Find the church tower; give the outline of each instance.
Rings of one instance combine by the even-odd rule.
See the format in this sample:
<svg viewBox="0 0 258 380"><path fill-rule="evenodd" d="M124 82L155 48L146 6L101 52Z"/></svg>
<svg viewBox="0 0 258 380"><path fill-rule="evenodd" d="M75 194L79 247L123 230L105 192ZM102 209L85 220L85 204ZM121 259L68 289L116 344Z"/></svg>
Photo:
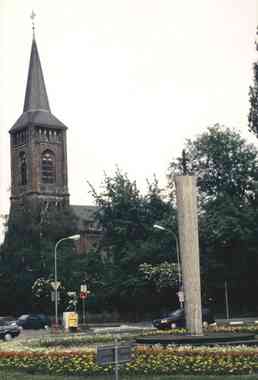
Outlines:
<svg viewBox="0 0 258 380"><path fill-rule="evenodd" d="M11 208L21 205L28 202L33 205L41 204L49 206L65 207L69 205L69 197L67 179L67 160L66 133L67 127L52 114L50 108L44 79L36 42L33 29L33 37L28 74L23 112L16 122L9 131L10 135L11 161Z"/></svg>

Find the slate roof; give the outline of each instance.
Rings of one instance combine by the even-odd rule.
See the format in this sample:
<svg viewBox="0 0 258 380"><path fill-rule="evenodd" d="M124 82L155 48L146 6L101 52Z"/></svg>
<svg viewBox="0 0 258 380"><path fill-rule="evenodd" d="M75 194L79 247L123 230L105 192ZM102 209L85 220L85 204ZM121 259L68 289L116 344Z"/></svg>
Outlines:
<svg viewBox="0 0 258 380"><path fill-rule="evenodd" d="M37 47L36 41L33 37L30 59L28 74L23 113L11 128L11 131L19 129L26 125L30 123L63 129L67 127L53 115L51 113L44 78L40 60Z"/></svg>
<svg viewBox="0 0 258 380"><path fill-rule="evenodd" d="M23 113L16 122L11 129L12 131L20 129L26 125L30 123L39 125L43 125L45 127L55 127L59 129L67 129L67 127L53 115L49 112L44 110L36 110L34 111L28 111Z"/></svg>
<svg viewBox="0 0 258 380"><path fill-rule="evenodd" d="M43 73L39 56L36 41L33 37L31 52L27 82L23 112L34 110L45 110L50 112L50 108L44 80Z"/></svg>

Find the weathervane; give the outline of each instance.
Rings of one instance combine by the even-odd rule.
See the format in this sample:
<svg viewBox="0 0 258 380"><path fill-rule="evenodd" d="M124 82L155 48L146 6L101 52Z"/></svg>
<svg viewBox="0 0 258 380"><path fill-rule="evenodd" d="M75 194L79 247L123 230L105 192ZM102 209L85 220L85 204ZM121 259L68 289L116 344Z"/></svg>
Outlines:
<svg viewBox="0 0 258 380"><path fill-rule="evenodd" d="M35 37L35 24L34 20L36 15L33 9L32 12L30 16L30 17L32 21L32 25L33 35L33 40Z"/></svg>

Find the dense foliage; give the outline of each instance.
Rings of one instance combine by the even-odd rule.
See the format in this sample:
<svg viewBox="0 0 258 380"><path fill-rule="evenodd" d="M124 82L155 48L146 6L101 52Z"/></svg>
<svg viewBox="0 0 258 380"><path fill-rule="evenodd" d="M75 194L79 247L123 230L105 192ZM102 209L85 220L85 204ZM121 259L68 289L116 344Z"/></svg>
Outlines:
<svg viewBox="0 0 258 380"><path fill-rule="evenodd" d="M158 187L158 183L154 177L153 183L148 183L148 191L146 195L141 195L135 183L130 181L127 175L117 169L113 177L105 176L103 190L100 194L93 192L98 208L97 219L103 230L103 236L99 248L99 265L102 269L101 274L92 270L96 264L96 253L94 260L90 255L87 270L90 283L101 284L96 295L100 296L102 291L104 304L115 308L122 312L132 312L136 316L149 310L159 309L167 305L173 308L177 302L175 288L168 303L168 293L172 293L169 283L159 294L154 280L149 282L143 272L139 270L139 266L144 263L159 264L166 260L170 261L176 261L176 254L172 236L157 234L152 226L158 221L169 223L175 226L175 210L170 202L165 201L162 190Z"/></svg>
<svg viewBox="0 0 258 380"><path fill-rule="evenodd" d="M211 292L217 303L222 305L224 301L224 282L228 282L230 289L231 304L235 304L242 310L255 306L249 294L258 289L256 270L258 263L256 252L258 241L257 229L258 217L257 197L258 181L257 150L252 144L248 144L237 132L216 124L194 140L187 140L185 148L186 162L188 174L196 174L199 191L199 218L200 246L202 270L202 279L206 289ZM173 189L173 176L182 173L183 169L182 157L171 162L169 180Z"/></svg>
<svg viewBox="0 0 258 380"><path fill-rule="evenodd" d="M43 293L42 291L39 298L39 286L37 292L33 293L33 285L41 278L41 285L45 282L50 282L54 275L54 247L57 240L64 236L68 236L74 233L76 229L76 219L72 212L69 208L60 210L52 209L48 210L42 207L40 204L34 207L26 203L23 207L12 209L7 224L7 231L4 243L1 248L0 287L0 302L5 305L4 314L18 314L31 311L41 311L48 312L52 306L50 300L50 285ZM59 259L64 264L60 266L60 278L63 279L63 273L65 269L70 268L68 262L74 254L74 249L70 242L63 245L62 254Z"/></svg>
<svg viewBox="0 0 258 380"><path fill-rule="evenodd" d="M177 257L177 228L174 183L174 175L186 173L196 175L199 189L199 225L203 303L207 301L211 296L215 302L215 311L224 310L224 284L227 283L230 303L241 310L257 311L251 294L258 291L258 284L256 270L258 266L257 247L258 202L257 195L258 184L257 151L255 147L244 140L238 132L215 124L195 139L186 141L183 156L173 160L169 167L169 180L170 198L167 189L161 189L155 177L152 182L147 182L147 192L142 196L135 181L131 181L125 173L117 169L113 176L105 176L102 189L99 194L91 187L92 193L97 206L96 222L101 229L101 240L86 253L77 256L74 244L66 240L58 250L58 278L62 281L62 302L60 310L65 308L67 291L78 291L82 282L86 280L91 293L87 301L87 308L93 313L111 312L133 318L137 318L149 312L158 314L177 307L178 274ZM0 302L5 303L5 312L15 314L31 310L50 312L54 309L50 299L50 283L53 278L54 260L54 248L56 241L62 237L76 233L76 219L70 209L62 210L25 207L10 213L6 238L1 250L0 287ZM164 227L163 231L152 228L156 223Z"/></svg>
<svg viewBox="0 0 258 380"><path fill-rule="evenodd" d="M250 86L249 91L249 96L250 108L248 118L250 132L251 130L257 137L258 135L258 62L255 62L253 66L254 79L253 80L253 86ZM256 49L258 52L258 44L256 40ZM257 38L258 36L258 27L257 29Z"/></svg>

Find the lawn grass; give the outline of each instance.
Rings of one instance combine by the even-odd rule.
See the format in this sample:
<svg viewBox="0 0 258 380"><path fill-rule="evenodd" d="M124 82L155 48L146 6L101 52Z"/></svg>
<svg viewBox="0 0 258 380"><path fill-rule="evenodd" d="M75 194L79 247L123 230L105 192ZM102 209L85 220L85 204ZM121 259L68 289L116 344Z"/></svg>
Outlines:
<svg viewBox="0 0 258 380"><path fill-rule="evenodd" d="M159 375L151 376L129 376L119 375L119 380L258 380L258 374L256 375L239 375L207 376L199 375L195 376L166 375L158 376ZM54 375L55 376L45 375L37 375L25 373L11 372L0 372L0 380L81 380L85 379L90 380L114 380L114 376L109 375L105 376L89 376L85 377Z"/></svg>

